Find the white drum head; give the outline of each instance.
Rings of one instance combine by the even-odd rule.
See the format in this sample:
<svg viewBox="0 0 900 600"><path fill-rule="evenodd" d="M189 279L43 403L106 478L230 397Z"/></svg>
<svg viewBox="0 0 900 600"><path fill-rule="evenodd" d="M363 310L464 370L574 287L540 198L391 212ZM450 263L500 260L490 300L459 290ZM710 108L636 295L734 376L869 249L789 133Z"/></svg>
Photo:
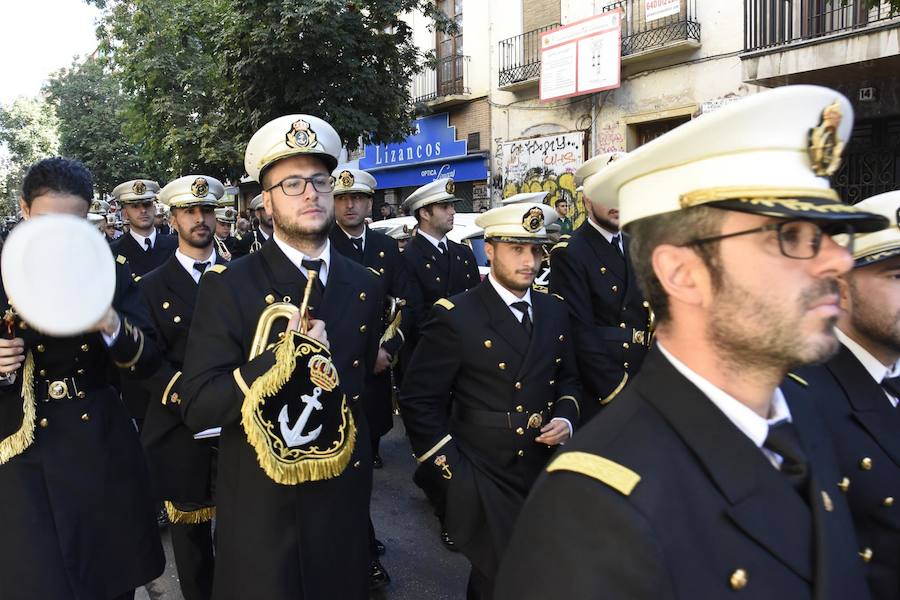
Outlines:
<svg viewBox="0 0 900 600"><path fill-rule="evenodd" d="M96 226L84 219L69 215L47 215L27 220L14 228L3 247L0 263L4 287L14 309L29 326L45 334L63 337L83 334L100 321L112 304L116 283L115 262L108 245Z"/></svg>

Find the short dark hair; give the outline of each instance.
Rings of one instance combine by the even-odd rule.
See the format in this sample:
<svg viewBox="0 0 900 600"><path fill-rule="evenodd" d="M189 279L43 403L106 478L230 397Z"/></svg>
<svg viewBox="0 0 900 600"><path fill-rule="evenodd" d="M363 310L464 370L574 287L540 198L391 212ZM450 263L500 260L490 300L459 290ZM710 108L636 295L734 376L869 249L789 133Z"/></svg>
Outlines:
<svg viewBox="0 0 900 600"><path fill-rule="evenodd" d="M569 199L564 196L562 197L561 197L557 200L556 205L557 206L562 203L567 204L569 203Z"/></svg>
<svg viewBox="0 0 900 600"><path fill-rule="evenodd" d="M661 245L683 246L694 239L714 236L720 233L722 224L726 215L725 211L707 206L697 206L691 208L641 219L628 224L626 228L631 237L629 247L631 260L644 296L649 303L659 324L668 322L671 316L667 294L653 270L652 257L654 250ZM713 242L693 247L709 270L714 286L718 287L722 280L722 274L718 242Z"/></svg>
<svg viewBox="0 0 900 600"><path fill-rule="evenodd" d="M415 210L414 215L413 215L416 220L417 224L421 224L421 218L420 213L425 210L429 216L433 215L433 210L434 204L430 204L419 208Z"/></svg>
<svg viewBox="0 0 900 600"><path fill-rule="evenodd" d="M49 192L66 193L81 197L89 204L93 201L93 183L91 174L84 164L76 160L60 157L51 157L34 163L28 170L24 178L22 186L22 196L27 206L31 206L33 199Z"/></svg>

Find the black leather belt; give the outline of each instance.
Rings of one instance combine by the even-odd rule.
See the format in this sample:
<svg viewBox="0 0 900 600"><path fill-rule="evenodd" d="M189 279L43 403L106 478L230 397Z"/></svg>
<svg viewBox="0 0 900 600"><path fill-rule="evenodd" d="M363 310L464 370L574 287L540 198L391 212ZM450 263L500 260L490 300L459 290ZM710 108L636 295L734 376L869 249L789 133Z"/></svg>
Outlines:
<svg viewBox="0 0 900 600"><path fill-rule="evenodd" d="M455 418L463 423L476 426L503 428L514 430L518 428L530 428L539 429L548 419L549 415L547 410L532 413L526 412L511 412L487 411L455 406L453 413Z"/></svg>
<svg viewBox="0 0 900 600"><path fill-rule="evenodd" d="M103 386L104 382L93 377L83 376L72 376L56 379L35 379L35 397L40 401L46 402L55 401L64 401L85 398L87 391Z"/></svg>
<svg viewBox="0 0 900 600"><path fill-rule="evenodd" d="M631 328L611 327L596 327L597 330L605 341L613 341L631 343L647 346L649 344L650 336L645 330L639 330Z"/></svg>

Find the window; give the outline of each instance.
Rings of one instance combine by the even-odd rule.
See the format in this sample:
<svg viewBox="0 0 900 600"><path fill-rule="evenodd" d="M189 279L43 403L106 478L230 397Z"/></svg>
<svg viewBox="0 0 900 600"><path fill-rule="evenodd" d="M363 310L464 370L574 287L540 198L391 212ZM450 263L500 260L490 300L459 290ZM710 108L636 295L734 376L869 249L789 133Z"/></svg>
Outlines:
<svg viewBox="0 0 900 600"><path fill-rule="evenodd" d="M454 36L443 32L437 32L437 56L438 60L437 79L438 95L449 95L460 92L464 87L463 42L462 0L437 0L440 10L457 24L458 30Z"/></svg>

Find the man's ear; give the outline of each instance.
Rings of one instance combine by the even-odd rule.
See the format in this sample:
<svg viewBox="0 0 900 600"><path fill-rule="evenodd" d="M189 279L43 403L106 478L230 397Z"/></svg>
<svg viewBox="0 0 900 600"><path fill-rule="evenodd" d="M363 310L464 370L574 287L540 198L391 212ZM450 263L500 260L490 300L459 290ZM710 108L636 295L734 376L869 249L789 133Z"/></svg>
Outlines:
<svg viewBox="0 0 900 600"><path fill-rule="evenodd" d="M685 304L701 308L706 300L710 286L711 279L703 262L695 252L689 248L664 244L654 249L651 261L656 276L670 300L672 304Z"/></svg>
<svg viewBox="0 0 900 600"><path fill-rule="evenodd" d="M849 274L837 278L839 289L839 305L841 310L848 313L852 311L852 297L850 291L850 283L847 278Z"/></svg>
<svg viewBox="0 0 900 600"><path fill-rule="evenodd" d="M24 219L28 219L30 216L30 212L29 207L26 202L23 196L20 196L18 200L20 211Z"/></svg>

